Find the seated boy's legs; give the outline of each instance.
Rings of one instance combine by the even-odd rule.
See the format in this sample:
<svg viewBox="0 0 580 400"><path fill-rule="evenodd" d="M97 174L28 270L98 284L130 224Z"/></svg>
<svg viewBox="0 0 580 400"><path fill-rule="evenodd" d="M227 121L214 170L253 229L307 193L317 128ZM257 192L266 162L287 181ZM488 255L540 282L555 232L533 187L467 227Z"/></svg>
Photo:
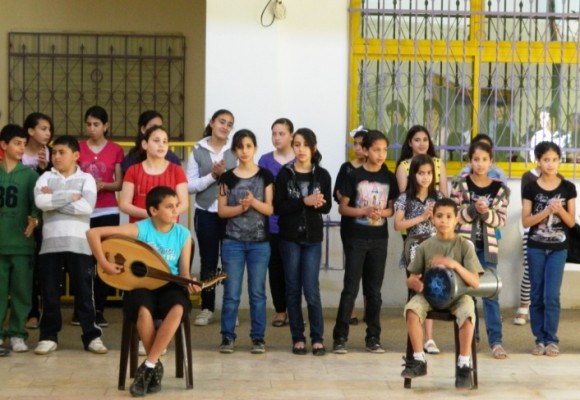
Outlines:
<svg viewBox="0 0 580 400"><path fill-rule="evenodd" d="M158 392L161 388L161 379L163 375L163 367L159 359L164 350L168 346L185 314L189 313L191 306L186 290L177 284L169 283L156 290L138 289L125 293L123 309L126 317L136 324L138 332L147 352L147 359L139 368L130 389L131 393L135 396L142 396L146 393ZM162 318L162 323L156 330L153 318Z"/></svg>
<svg viewBox="0 0 580 400"><path fill-rule="evenodd" d="M363 273L363 268L367 256L368 244L366 240L351 238L344 241L345 267L343 286L334 329L333 328L334 350L346 352L345 343L348 338L349 330L349 322L354 303L357 296Z"/></svg>
<svg viewBox="0 0 580 400"><path fill-rule="evenodd" d="M382 300L381 289L384 277L387 253L387 241L383 239L379 240L368 241L370 245L365 259L362 279L363 283L363 293L365 294L366 302L364 319L367 324L366 339L367 350L375 352L383 352L380 343L381 326L380 323L380 312L382 304Z"/></svg>
<svg viewBox="0 0 580 400"><path fill-rule="evenodd" d="M82 339L85 350L89 350L89 345L93 340L102 336L102 330L95 324L95 306L93 292L93 282L95 271L95 267L92 256L69 252L64 253L64 257L68 267L71 284L75 289L74 311L82 328ZM105 347L97 352L102 353L107 352Z"/></svg>

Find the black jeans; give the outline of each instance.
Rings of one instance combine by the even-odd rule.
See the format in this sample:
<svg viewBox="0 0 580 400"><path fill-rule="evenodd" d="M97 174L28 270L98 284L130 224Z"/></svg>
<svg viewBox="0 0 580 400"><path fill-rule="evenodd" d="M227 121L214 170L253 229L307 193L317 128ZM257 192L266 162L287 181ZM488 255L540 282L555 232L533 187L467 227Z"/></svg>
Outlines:
<svg viewBox="0 0 580 400"><path fill-rule="evenodd" d="M199 248L200 258L200 277L202 281L210 279L216 274L220 254L221 246L225 233L226 220L220 218L217 213L211 212L196 208L194 218L194 227L196 234ZM215 290L205 290L201 292L201 309L208 309L213 312L215 308Z"/></svg>
<svg viewBox="0 0 580 400"><path fill-rule="evenodd" d="M279 234L270 233L270 246L271 250L268 270L270 289L274 307L277 313L285 313L287 308L286 297L286 283L279 245Z"/></svg>
<svg viewBox="0 0 580 400"><path fill-rule="evenodd" d="M102 331L95 323L95 309L93 297L93 280L95 269L92 256L88 255L69 252L43 254L40 256L41 264L39 271L39 278L43 302L43 307L40 322L40 333L39 340L50 340L58 342L58 334L62 328L61 301L61 288L63 284L63 269L68 269L71 284L75 289L74 310L82 329L82 339L85 349L92 340L102 335Z"/></svg>
<svg viewBox="0 0 580 400"><path fill-rule="evenodd" d="M381 288L383 282L387 252L387 239L361 239L351 238L344 241L345 263L345 270L344 281L333 336L335 340L339 338L348 338L349 330L349 321L356 297L357 297L361 279L363 283L363 291L366 297L366 303L364 319L367 325L366 339L373 337L380 338L381 331L380 320L380 312L382 304Z"/></svg>
<svg viewBox="0 0 580 400"><path fill-rule="evenodd" d="M105 307L106 299L110 292L114 293L114 290L110 286L103 282L99 276L95 274L94 285L95 309L99 312L103 312ZM110 214L98 217L94 217L90 219L90 226L91 228L107 226L118 226L120 222L120 214ZM96 265L96 259L93 258L93 261Z"/></svg>

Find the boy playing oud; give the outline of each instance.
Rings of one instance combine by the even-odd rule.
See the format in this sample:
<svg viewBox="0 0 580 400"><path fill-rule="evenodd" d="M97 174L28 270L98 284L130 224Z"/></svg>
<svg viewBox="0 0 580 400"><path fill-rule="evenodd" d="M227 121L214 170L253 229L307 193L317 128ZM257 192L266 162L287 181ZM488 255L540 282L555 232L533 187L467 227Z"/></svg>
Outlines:
<svg viewBox="0 0 580 400"><path fill-rule="evenodd" d="M130 387L131 394L135 397L160 391L163 368L159 358L172 339L184 315L189 313L191 305L188 294L201 290L190 283L187 288L171 282L154 290L144 289L137 289L125 292L123 301L124 315L136 324L139 335L147 352L147 357L136 372L135 378ZM109 261L106 257L101 244L102 240L113 235L121 235L141 241L154 248L169 265L172 274L191 279L190 274L191 236L188 230L175 222L178 216L178 200L176 192L169 187L158 186L149 191L146 198L146 209L150 218L126 225L94 228L86 232L89 244L98 263L107 274L115 275L121 273L124 267ZM154 321L158 318L162 318L162 323L156 331Z"/></svg>

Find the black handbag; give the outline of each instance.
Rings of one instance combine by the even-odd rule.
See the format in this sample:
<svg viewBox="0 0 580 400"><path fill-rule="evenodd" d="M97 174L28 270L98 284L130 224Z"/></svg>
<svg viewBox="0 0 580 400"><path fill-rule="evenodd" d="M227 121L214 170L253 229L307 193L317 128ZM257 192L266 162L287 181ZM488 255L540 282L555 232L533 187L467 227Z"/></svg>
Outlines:
<svg viewBox="0 0 580 400"><path fill-rule="evenodd" d="M580 264L580 225L576 222L575 226L569 229L568 240L569 247L566 262L571 263L575 263Z"/></svg>

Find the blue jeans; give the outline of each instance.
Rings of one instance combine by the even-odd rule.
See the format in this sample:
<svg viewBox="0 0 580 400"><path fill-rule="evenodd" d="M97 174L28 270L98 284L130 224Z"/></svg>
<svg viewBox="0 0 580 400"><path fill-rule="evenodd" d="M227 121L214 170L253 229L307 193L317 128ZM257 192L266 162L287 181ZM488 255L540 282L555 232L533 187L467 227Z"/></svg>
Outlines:
<svg viewBox="0 0 580 400"><path fill-rule="evenodd" d="M280 250L285 276L286 284L287 310L293 343L305 342L304 329L304 321L302 311L302 291L307 304L310 327L310 337L312 343L323 343L324 322L320 294L319 277L321 254L321 243L296 242L280 240Z"/></svg>
<svg viewBox="0 0 580 400"><path fill-rule="evenodd" d="M558 345L559 341L557 333L560 315L560 290L562 282L565 264L568 250L549 250L530 247L528 246L527 253L531 290L530 321L532 332L536 338L536 344L549 344L554 343Z"/></svg>
<svg viewBox="0 0 580 400"><path fill-rule="evenodd" d="M248 273L248 285L251 324L250 336L253 340L264 339L266 324L266 294L265 287L266 277L270 255L270 247L269 242L253 242L224 239L222 246L222 259L223 271L229 275L224 281L224 287L221 322L221 335L230 340L236 340L235 326L240 300L245 266L247 265Z"/></svg>
<svg viewBox="0 0 580 400"><path fill-rule="evenodd" d="M502 344L502 325L499 301L497 296L493 298L483 298L483 308L489 347L499 344ZM477 256L483 268L497 270L497 264L484 261L484 249L476 249Z"/></svg>
<svg viewBox="0 0 580 400"><path fill-rule="evenodd" d="M381 330L380 319L380 312L382 304L381 288L383 283L387 253L387 239L365 239L345 238L344 242L345 262L345 269L344 280L333 336L335 340L342 338L347 339L349 334L349 321L359 289L361 278L363 283L363 291L366 300L364 320L367 325L366 340L373 338L380 339Z"/></svg>

